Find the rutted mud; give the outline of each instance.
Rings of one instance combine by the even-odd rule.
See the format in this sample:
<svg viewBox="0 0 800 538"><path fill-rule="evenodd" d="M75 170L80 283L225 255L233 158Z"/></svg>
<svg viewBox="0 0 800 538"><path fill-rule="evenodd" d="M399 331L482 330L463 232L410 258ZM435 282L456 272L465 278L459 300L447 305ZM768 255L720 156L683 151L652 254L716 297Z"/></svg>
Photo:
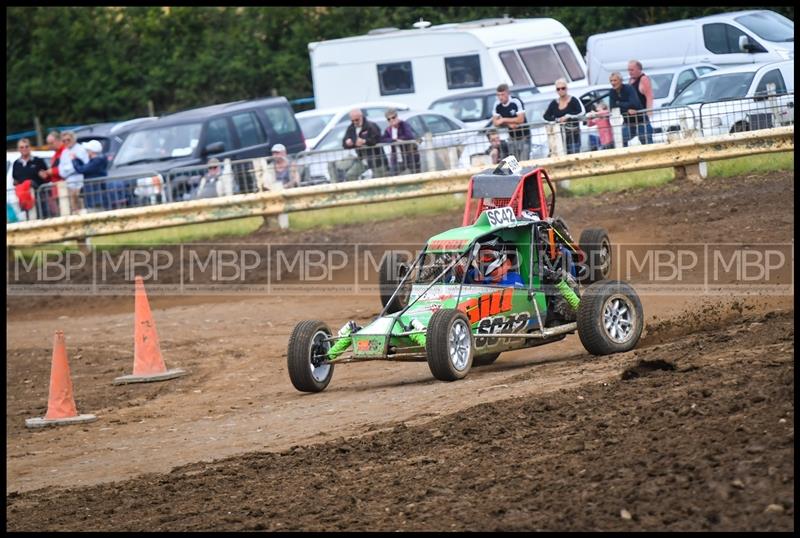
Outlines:
<svg viewBox="0 0 800 538"><path fill-rule="evenodd" d="M132 368L132 298L9 298L7 334L7 525L10 530L327 530L350 529L413 530L700 530L793 530L793 297L643 297L647 330L637 350L601 359L587 356L575 337L552 345L505 354L494 365L474 369L466 380L450 384L434 381L425 363L397 364L376 362L341 366L325 393L303 396L292 389L285 368L285 347L291 327L301 319L319 317L335 328L348 319L365 322L378 313L377 297L337 297L332 305L317 297L151 297L166 366L190 369L189 376L162 384L114 387L110 381ZM593 224L608 227L612 241L665 243L719 241L793 241L792 174L770 174L577 199L559 199L558 211L576 231ZM52 333L64 328L78 409L100 416L95 424L40 431L25 430L24 419L45 412ZM409 219L373 225L370 242L422 242L432 231L460 224L459 213L428 218L423 226ZM364 241L362 226L311 233L259 233L243 241L296 243Z"/></svg>

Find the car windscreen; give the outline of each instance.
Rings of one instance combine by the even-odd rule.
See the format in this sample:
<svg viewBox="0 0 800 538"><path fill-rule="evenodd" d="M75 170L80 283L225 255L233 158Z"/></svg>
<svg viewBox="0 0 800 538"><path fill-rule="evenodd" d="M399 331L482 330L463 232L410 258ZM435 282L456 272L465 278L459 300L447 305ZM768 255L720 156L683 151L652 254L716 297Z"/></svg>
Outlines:
<svg viewBox="0 0 800 538"><path fill-rule="evenodd" d="M663 74L649 75L653 91L653 99L659 99L668 97L671 84L674 74L667 73Z"/></svg>
<svg viewBox="0 0 800 538"><path fill-rule="evenodd" d="M296 117L305 138L309 139L317 137L334 116L333 114L326 114L324 115Z"/></svg>
<svg viewBox="0 0 800 538"><path fill-rule="evenodd" d="M766 11L739 16L734 19L741 24L763 39L774 42L794 42L794 23L790 19L775 13Z"/></svg>
<svg viewBox="0 0 800 538"><path fill-rule="evenodd" d="M463 97L444 100L434 103L430 108L431 110L450 115L464 122L468 122L484 120L490 117L490 111L485 105L485 99L479 95L474 97Z"/></svg>
<svg viewBox="0 0 800 538"><path fill-rule="evenodd" d="M527 123L542 123L546 121L543 116L553 99L538 99L534 101L524 102L525 117Z"/></svg>
<svg viewBox="0 0 800 538"><path fill-rule="evenodd" d="M151 161L162 161L191 155L199 142L202 123L191 123L144 130L131 133L125 140L115 158L115 165L119 166Z"/></svg>
<svg viewBox="0 0 800 538"><path fill-rule="evenodd" d="M705 76L696 80L686 87L676 99L672 102L670 106L680 106L684 105L706 103L728 99L745 97L754 77L755 72L748 73L737 73Z"/></svg>

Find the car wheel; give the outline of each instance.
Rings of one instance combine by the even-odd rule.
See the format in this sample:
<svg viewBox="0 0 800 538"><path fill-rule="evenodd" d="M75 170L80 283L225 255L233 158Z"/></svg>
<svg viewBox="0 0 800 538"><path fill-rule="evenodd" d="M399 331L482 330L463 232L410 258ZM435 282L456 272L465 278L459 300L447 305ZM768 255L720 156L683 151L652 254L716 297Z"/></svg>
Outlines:
<svg viewBox="0 0 800 538"><path fill-rule="evenodd" d="M590 284L608 278L611 272L612 253L610 242L607 231L602 228L590 228L582 231L579 240L579 246L586 256L581 265L579 275L579 280L585 284Z"/></svg>
<svg viewBox="0 0 800 538"><path fill-rule="evenodd" d="M643 329L643 311L639 297L631 286L624 282L613 280L604 280L591 285L584 290L578 310L577 317L578 334L585 349L593 355L606 355L630 350L637 344Z"/></svg>
<svg viewBox="0 0 800 538"><path fill-rule="evenodd" d="M469 322L465 315L460 310L450 309L440 309L431 315L426 334L426 343L427 361L434 378L444 381L453 381L463 378L468 374L473 362L474 343Z"/></svg>
<svg viewBox="0 0 800 538"><path fill-rule="evenodd" d="M745 132L750 130L750 128L747 122L741 121L742 122L737 122L731 129L730 133Z"/></svg>
<svg viewBox="0 0 800 538"><path fill-rule="evenodd" d="M297 390L304 392L320 392L326 388L332 377L334 365L327 362L327 352L331 345L330 341L331 331L324 322L313 320L302 321L296 325L289 339L287 358L287 364L290 378L293 385Z"/></svg>
<svg viewBox="0 0 800 538"><path fill-rule="evenodd" d="M498 353L493 353L475 356L473 360L473 366L476 367L481 366L485 366L493 364L500 355L499 351Z"/></svg>
<svg viewBox="0 0 800 538"><path fill-rule="evenodd" d="M410 279L398 292L391 304L389 302L398 286L405 275L409 270L406 256L398 252L391 251L383 257L379 270L379 286L381 303L386 309L386 314L391 314L399 311L407 306L411 288L411 284Z"/></svg>

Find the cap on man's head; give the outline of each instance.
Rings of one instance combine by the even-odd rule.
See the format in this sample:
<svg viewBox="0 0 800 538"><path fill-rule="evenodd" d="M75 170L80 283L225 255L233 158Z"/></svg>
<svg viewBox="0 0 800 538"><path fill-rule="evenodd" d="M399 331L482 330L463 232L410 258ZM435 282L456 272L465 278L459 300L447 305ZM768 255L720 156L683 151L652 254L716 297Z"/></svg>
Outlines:
<svg viewBox="0 0 800 538"><path fill-rule="evenodd" d="M91 140L81 144L83 148L94 153L98 154L102 153L103 148L101 143L97 140Z"/></svg>
<svg viewBox="0 0 800 538"><path fill-rule="evenodd" d="M286 152L286 147L282 144L278 143L278 144L273 145L271 149L272 152L278 152L276 151Z"/></svg>
<svg viewBox="0 0 800 538"><path fill-rule="evenodd" d="M220 162L217 158L216 158L213 157L208 160L207 164L209 167L218 166L219 166Z"/></svg>

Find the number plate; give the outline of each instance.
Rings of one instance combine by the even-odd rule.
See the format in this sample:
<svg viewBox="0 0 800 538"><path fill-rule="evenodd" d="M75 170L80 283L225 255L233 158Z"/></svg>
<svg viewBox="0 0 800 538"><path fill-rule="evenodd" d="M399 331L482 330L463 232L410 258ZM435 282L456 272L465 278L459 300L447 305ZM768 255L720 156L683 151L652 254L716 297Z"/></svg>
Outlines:
<svg viewBox="0 0 800 538"><path fill-rule="evenodd" d="M500 226L513 224L517 221L513 208L508 207L488 209L484 212L486 213L491 226Z"/></svg>

